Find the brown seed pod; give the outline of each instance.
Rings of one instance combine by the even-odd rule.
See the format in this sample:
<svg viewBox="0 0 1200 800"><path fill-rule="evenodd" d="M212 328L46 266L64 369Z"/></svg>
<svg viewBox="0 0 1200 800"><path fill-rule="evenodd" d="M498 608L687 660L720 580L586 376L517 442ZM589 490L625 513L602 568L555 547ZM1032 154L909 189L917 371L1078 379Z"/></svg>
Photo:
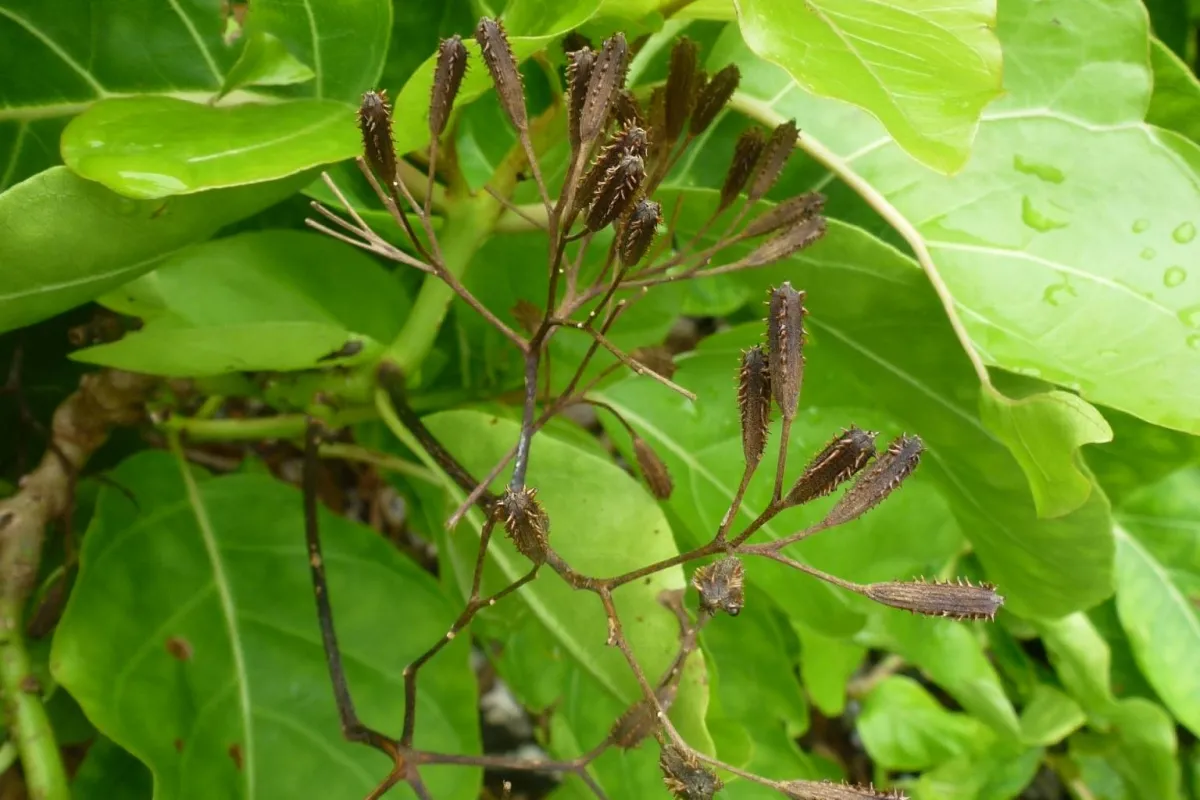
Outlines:
<svg viewBox="0 0 1200 800"><path fill-rule="evenodd" d="M645 440L640 437L633 437L634 454L640 470L643 474L652 493L658 499L669 499L673 489L673 482L667 466Z"/></svg>
<svg viewBox="0 0 1200 800"><path fill-rule="evenodd" d="M502 106L516 130L523 132L527 130L527 117L523 85L517 62L501 22L486 17L481 19L473 34L480 46L483 59L490 73Z"/></svg>
<svg viewBox="0 0 1200 800"><path fill-rule="evenodd" d="M747 195L749 203L753 204L766 195L778 179L795 147L798 135L798 130L794 122L790 120L776 127L769 137L755 166L754 173Z"/></svg>
<svg viewBox="0 0 1200 800"><path fill-rule="evenodd" d="M618 33L605 41L597 56L589 78L586 97L580 120L580 138L582 143L589 144L597 138L607 125L616 95L623 88L628 62L628 47L623 34Z"/></svg>
<svg viewBox="0 0 1200 800"><path fill-rule="evenodd" d="M468 64L468 53L461 37L457 35L441 40L438 49L429 113L429 125L431 136L438 139L444 131Z"/></svg>
<svg viewBox="0 0 1200 800"><path fill-rule="evenodd" d="M637 348L630 353L632 357L656 373L669 379L674 376L676 369L672 352L666 347L659 345Z"/></svg>
<svg viewBox="0 0 1200 800"><path fill-rule="evenodd" d="M596 57L596 53L587 47L567 53L567 76L568 122L569 141L574 152L580 145L580 123L587 96L587 88Z"/></svg>
<svg viewBox="0 0 1200 800"><path fill-rule="evenodd" d="M822 217L815 217L795 222L783 232L768 240L742 259L740 263L747 268L767 265L788 257L808 247L823 237L827 230L826 220Z"/></svg>
<svg viewBox="0 0 1200 800"><path fill-rule="evenodd" d="M782 415L788 419L793 418L796 412L803 378L804 310L803 303L806 293L796 291L789 282L785 282L773 290L768 305L767 334L773 395Z"/></svg>
<svg viewBox="0 0 1200 800"><path fill-rule="evenodd" d="M738 558L730 556L699 568L693 574L692 583L700 594L700 609L710 615L722 610L732 616L737 616L744 606L744 566Z"/></svg>
<svg viewBox="0 0 1200 800"><path fill-rule="evenodd" d="M624 222L618 237L618 253L622 264L628 267L635 265L643 259L653 242L658 226L662 221L660 203L643 199L635 204Z"/></svg>
<svg viewBox="0 0 1200 800"><path fill-rule="evenodd" d="M764 149L766 142L762 129L752 127L743 132L736 143L733 158L720 193L719 210L724 210L730 206L746 186Z"/></svg>
<svg viewBox="0 0 1200 800"><path fill-rule="evenodd" d="M788 199L774 206L749 223L743 230L742 235L749 237L761 236L787 226L811 219L822 211L826 200L823 194L816 192L809 192Z"/></svg>
<svg viewBox="0 0 1200 800"><path fill-rule="evenodd" d="M883 454L860 475L853 485L840 499L822 523L827 527L848 522L861 516L879 504L901 484L917 467L924 449L923 443L919 437L904 435L894 440Z"/></svg>
<svg viewBox="0 0 1200 800"><path fill-rule="evenodd" d="M388 104L386 91L381 90L377 92L371 91L364 93L358 112L358 119L366 160L386 186L391 186L395 180L396 168L396 157L391 125L391 110Z"/></svg>
<svg viewBox="0 0 1200 800"><path fill-rule="evenodd" d="M899 790L877 791L871 786L858 786L842 783L834 783L830 781L811 781L798 780L782 783L779 788L785 796L794 800L907 800L907 796Z"/></svg>
<svg viewBox="0 0 1200 800"><path fill-rule="evenodd" d="M677 800L712 800L715 793L723 788L723 782L712 772L702 766L694 754L681 752L674 744L664 743L660 754L659 765L663 775L664 784Z"/></svg>
<svg viewBox="0 0 1200 800"><path fill-rule="evenodd" d="M653 705L644 698L627 710L619 717L610 730L609 739L613 745L623 749L631 749L636 747L657 731L661 724L658 719Z"/></svg>
<svg viewBox="0 0 1200 800"><path fill-rule="evenodd" d="M786 496L788 505L798 505L832 493L836 487L856 474L868 463L875 453L875 432L864 431L853 426L833 439L806 467L803 473Z"/></svg>
<svg viewBox="0 0 1200 800"><path fill-rule="evenodd" d="M712 123L736 90L740 82L740 71L737 66L730 64L719 71L700 88L690 122L689 131L693 136L703 133Z"/></svg>
<svg viewBox="0 0 1200 800"><path fill-rule="evenodd" d="M768 358L761 346L756 345L743 352L738 381L738 399L741 421L744 455L747 467L756 466L761 460L767 439L770 420L771 394L771 374Z"/></svg>
<svg viewBox="0 0 1200 800"><path fill-rule="evenodd" d="M629 128L616 133L602 149L583 178L576 196L576 204L583 206L591 201L605 177L619 164L624 156L635 155L644 159L647 153L648 143L646 131L640 128Z"/></svg>
<svg viewBox="0 0 1200 800"><path fill-rule="evenodd" d="M960 579L953 582L937 582L927 583L922 579L911 582L893 581L866 585L866 595L877 602L896 608L909 610L915 614L953 618L957 620L994 620L995 614L1003 604L1004 598L995 591L995 586L989 583L971 584L969 580Z"/></svg>
<svg viewBox="0 0 1200 800"><path fill-rule="evenodd" d="M681 37L676 43L671 53L666 85L665 132L666 138L673 142L678 140L684 129L695 102L698 88L697 74L698 49L695 43L686 37Z"/></svg>
<svg viewBox="0 0 1200 800"><path fill-rule="evenodd" d="M646 128L646 124L641 107L635 95L629 89L622 89L616 97L614 114L618 127L623 129L634 127Z"/></svg>
<svg viewBox="0 0 1200 800"><path fill-rule="evenodd" d="M507 488L497 504L496 513L500 515L507 534L520 552L537 565L546 561L549 530L549 519L544 509L536 499L536 489L526 487L519 490Z"/></svg>
<svg viewBox="0 0 1200 800"><path fill-rule="evenodd" d="M635 196L645 176L645 170L643 158L637 155L628 154L622 156L619 162L602 177L595 191L585 221L588 229L592 231L600 230L614 221L623 213Z"/></svg>

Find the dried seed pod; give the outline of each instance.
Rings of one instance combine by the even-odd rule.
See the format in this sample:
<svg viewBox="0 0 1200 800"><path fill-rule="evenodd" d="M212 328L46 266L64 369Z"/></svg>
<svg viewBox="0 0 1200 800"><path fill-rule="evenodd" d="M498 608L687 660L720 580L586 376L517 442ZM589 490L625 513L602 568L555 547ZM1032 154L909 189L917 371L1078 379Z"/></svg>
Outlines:
<svg viewBox="0 0 1200 800"><path fill-rule="evenodd" d="M927 583L921 579L913 582L893 581L866 585L866 595L879 603L919 614L952 618L958 620L994 620L995 614L1003 604L1004 598L995 591L995 586L989 583L971 584L969 580L960 579L953 582L937 582Z"/></svg>
<svg viewBox="0 0 1200 800"><path fill-rule="evenodd" d="M697 569L693 576L692 583L700 594L700 610L713 615L720 609L732 616L737 616L744 606L744 566L738 558L730 556L721 560Z"/></svg>
<svg viewBox="0 0 1200 800"><path fill-rule="evenodd" d="M645 256L654 239L658 226L661 222L661 205L656 202L642 199L635 204L622 226L618 239L618 252L622 264L628 267L635 265Z"/></svg>
<svg viewBox="0 0 1200 800"><path fill-rule="evenodd" d="M767 265L788 257L806 248L823 237L827 229L826 220L821 216L793 223L788 229L765 242L740 261L744 267L755 267Z"/></svg>
<svg viewBox="0 0 1200 800"><path fill-rule="evenodd" d="M531 334L541 325L544 315L542 310L536 305L525 299L521 299L512 307L511 312L518 325L525 331Z"/></svg>
<svg viewBox="0 0 1200 800"><path fill-rule="evenodd" d="M878 791L871 786L858 786L842 783L834 783L828 780L820 781L795 780L783 783L779 787L785 796L794 800L907 800L907 796L898 790Z"/></svg>
<svg viewBox="0 0 1200 800"><path fill-rule="evenodd" d="M596 57L596 53L587 46L567 54L567 69L568 123L569 140L573 151L580 147L580 123L587 96L587 88Z"/></svg>
<svg viewBox="0 0 1200 800"><path fill-rule="evenodd" d="M794 149L798 135L798 130L793 120L789 120L776 127L769 137L755 166L754 173L747 195L749 203L753 204L763 197L777 181L787 161Z"/></svg>
<svg viewBox="0 0 1200 800"><path fill-rule="evenodd" d="M431 136L438 139L444 131L467 66L468 54L460 36L456 35L440 41L437 56L429 113L429 125Z"/></svg>
<svg viewBox="0 0 1200 800"><path fill-rule="evenodd" d="M786 496L788 505L798 505L832 493L836 487L860 471L874 455L876 433L862 430L853 426L833 439L806 467L803 473Z"/></svg>
<svg viewBox="0 0 1200 800"><path fill-rule="evenodd" d="M803 304L805 293L795 290L788 281L773 290L768 305L767 334L773 395L782 415L787 419L793 418L796 412L803 378L804 309Z"/></svg>
<svg viewBox="0 0 1200 800"><path fill-rule="evenodd" d="M536 564L544 563L547 555L549 528L549 519L544 509L536 499L536 489L526 487L519 490L506 489L498 503L497 512L501 517L507 534L520 552Z"/></svg>
<svg viewBox="0 0 1200 800"><path fill-rule="evenodd" d="M712 800L715 793L723 788L723 782L712 772L702 766L694 754L681 752L674 744L664 743L660 754L659 765L663 775L664 784L677 800Z"/></svg>
<svg viewBox="0 0 1200 800"><path fill-rule="evenodd" d="M610 730L609 739L613 745L623 749L631 749L636 747L657 731L661 724L657 718L657 714L653 706L647 699L643 698L627 710L619 717Z"/></svg>
<svg viewBox="0 0 1200 800"><path fill-rule="evenodd" d="M669 499L673 489L673 482L667 466L644 439L634 436L633 445L635 457L640 469L643 474L652 493L658 499Z"/></svg>
<svg viewBox="0 0 1200 800"><path fill-rule="evenodd" d="M590 49L592 45L591 40L586 37L577 31L573 30L566 34L563 38L562 43L563 51L568 54L571 52L586 48Z"/></svg>
<svg viewBox="0 0 1200 800"><path fill-rule="evenodd" d="M823 210L826 199L824 195L818 192L809 192L788 199L774 206L749 223L741 234L747 237L754 237L773 232L781 228L811 219Z"/></svg>
<svg viewBox="0 0 1200 800"><path fill-rule="evenodd" d="M733 158L720 193L719 210L724 210L730 206L746 186L764 149L766 142L763 132L756 126L743 132L736 143Z"/></svg>
<svg viewBox="0 0 1200 800"><path fill-rule="evenodd" d="M924 447L920 437L904 435L897 438L889 446L860 476L829 513L823 523L826 527L842 524L857 518L878 505L906 479L918 466Z"/></svg>
<svg viewBox="0 0 1200 800"><path fill-rule="evenodd" d="M645 176L645 170L643 158L637 155L628 154L621 157L619 163L605 174L596 189L585 220L588 229L592 231L600 230L614 221L622 214L634 197Z"/></svg>
<svg viewBox="0 0 1200 800"><path fill-rule="evenodd" d="M364 152L367 162L387 187L394 183L396 171L396 157L391 125L391 110L388 104L386 91L381 90L377 92L371 91L364 93L358 113L359 128L363 139Z"/></svg>
<svg viewBox="0 0 1200 800"><path fill-rule="evenodd" d="M730 64L719 71L699 89L690 122L689 133L694 136L703 133L712 123L736 90L740 82L740 71L736 65Z"/></svg>
<svg viewBox="0 0 1200 800"><path fill-rule="evenodd" d="M513 125L520 133L527 130L527 118L523 85L517 62L501 22L486 17L481 19L473 34L480 46L483 59L490 73L501 104Z"/></svg>
<svg viewBox="0 0 1200 800"><path fill-rule="evenodd" d="M618 93L615 103L614 115L618 126L623 129L634 127L645 128L646 124L641 107L633 93L627 89L623 89Z"/></svg>
<svg viewBox="0 0 1200 800"><path fill-rule="evenodd" d="M676 43L671 53L666 86L665 131L666 138L673 142L678 140L683 131L694 104L698 87L697 78L698 49L695 43L685 37L681 37Z"/></svg>
<svg viewBox="0 0 1200 800"><path fill-rule="evenodd" d="M635 155L644 159L647 154L648 142L646 130L636 127L623 130L614 135L602 149L583 179L576 196L576 203L582 205L591 201L605 177L619 164L624 156Z"/></svg>
<svg viewBox="0 0 1200 800"><path fill-rule="evenodd" d="M605 41L597 56L589 77L586 97L580 120L580 138L582 143L589 144L597 138L607 125L616 95L623 88L628 60L628 47L623 34L618 33Z"/></svg>
<svg viewBox="0 0 1200 800"><path fill-rule="evenodd" d="M637 348L630 353L632 357L656 373L669 379L674 376L676 369L672 352L666 347L659 345Z"/></svg>
<svg viewBox="0 0 1200 800"><path fill-rule="evenodd" d="M738 403L740 411L744 454L747 467L756 466L761 460L767 439L770 420L771 390L771 373L768 359L762 347L757 344L743 352L739 376Z"/></svg>

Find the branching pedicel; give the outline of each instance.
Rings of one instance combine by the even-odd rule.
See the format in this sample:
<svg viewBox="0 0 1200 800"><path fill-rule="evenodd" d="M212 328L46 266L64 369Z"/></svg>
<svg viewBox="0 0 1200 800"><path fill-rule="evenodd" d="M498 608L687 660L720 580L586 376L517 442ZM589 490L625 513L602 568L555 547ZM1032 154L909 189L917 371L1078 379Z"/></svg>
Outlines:
<svg viewBox="0 0 1200 800"><path fill-rule="evenodd" d="M684 39L672 51L668 80L641 99L623 87L630 49L619 32L594 51L586 46L567 54L566 97L537 118L529 119L519 69L500 22L484 18L474 32L504 111L518 135L519 150L510 157L529 166L544 207L544 221L513 206L503 191L488 187L501 203L547 232L549 289L543 310L526 303L513 311L525 333L512 329L476 299L445 265L429 208L438 169L438 139L446 132L468 52L457 36L439 44L429 116L430 162L421 203L405 180L392 144L390 113L383 93L367 92L359 114L365 149L360 168L411 243L414 255L393 246L369 228L327 176L350 221L315 203L314 208L340 231L310 219L312 228L439 278L519 349L524 359L523 426L518 440L505 458L479 481L438 444L404 400L404 377L392 364L383 364L378 377L399 420L468 497L447 523L452 527L472 505L486 514L467 605L447 634L405 669L405 711L399 740L366 728L358 720L342 669L318 539L314 483L320 427L314 422L307 437L306 488L307 537L321 628L344 735L387 753L395 767L368 797L378 797L403 780L422 798L431 797L419 773L423 765L448 764L575 774L600 798L606 795L587 770L592 761L609 747L629 748L657 736L665 785L676 798L704 800L723 786L714 769L773 788L785 797L807 800L846 800L903 795L825 782L773 781L700 754L679 736L668 716L681 672L704 624L717 612L738 615L744 606L745 557L766 557L890 607L961 620L991 620L1004 600L990 584L893 582L859 585L822 572L785 554L785 547L817 533L853 521L882 502L915 471L924 447L918 436L900 436L877 456L874 433L852 427L833 437L785 492L786 452L804 375L804 293L785 283L769 293L766 343L745 350L738 374L745 468L733 501L709 544L619 576L583 576L554 551L552 521L525 480L534 436L549 420L572 404L592 402L618 418L632 436L635 458L654 495L666 498L673 488L666 467L650 446L615 410L588 397L599 381L625 367L690 397L691 393L673 383L671 358L653 347L625 354L607 336L624 309L652 286L770 265L808 246L824 235L823 196L811 193L785 200L741 225L776 182L795 144L798 129L789 121L768 134L754 127L740 137L715 210L693 236L669 236L671 246L654 248L663 207L651 198L686 148L712 123L738 85L738 68L729 65L710 78L698 69L696 46ZM538 577L547 569L576 589L597 595L608 617L607 642L620 649L644 693L590 752L566 762L433 753L413 748L419 668L469 625L475 615ZM619 587L667 568L706 558L692 578L699 597L694 619L677 591L660 599L680 620L678 653L664 675L647 676L634 656L612 598ZM783 418L772 500L762 513L738 533L730 532L747 487L763 459L773 406ZM554 397L539 391L549 369L544 358L548 341L563 327L589 336L591 345L564 392ZM493 596L480 595L488 545L498 525L531 564L528 573ZM749 544L752 535L784 510L827 495L854 480L820 522L771 542ZM562 190L554 199L539 167L533 132L565 127L572 148ZM581 266L599 231L615 227L600 273L585 286ZM584 384L583 372L601 348L616 357L617 362ZM746 254L713 267L712 262L731 248L760 239ZM744 196L723 233L710 240L706 233ZM512 480L499 496L488 488L511 462ZM418 219L420 233L408 221L406 210Z"/></svg>

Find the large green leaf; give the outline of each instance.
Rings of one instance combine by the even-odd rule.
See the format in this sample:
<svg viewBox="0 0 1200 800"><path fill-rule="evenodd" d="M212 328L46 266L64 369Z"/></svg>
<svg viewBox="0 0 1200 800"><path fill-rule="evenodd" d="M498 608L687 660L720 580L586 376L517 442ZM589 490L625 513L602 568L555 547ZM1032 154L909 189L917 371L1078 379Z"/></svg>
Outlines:
<svg viewBox="0 0 1200 800"><path fill-rule="evenodd" d="M1037 746L1050 746L1062 740L1085 722L1086 716L1078 703L1062 691L1046 685L1039 685L1021 714L1021 733L1026 744Z"/></svg>
<svg viewBox="0 0 1200 800"><path fill-rule="evenodd" d="M1110 686L1110 648L1086 614L1077 613L1052 621L1038 621L1035 625L1048 654L1050 662L1070 695L1077 700L1093 721L1106 725L1115 702Z"/></svg>
<svg viewBox="0 0 1200 800"><path fill-rule="evenodd" d="M1194 142L1200 142L1200 82L1184 62L1155 38L1151 43L1151 63L1153 68L1154 88L1146 118L1147 122L1162 128L1182 134Z"/></svg>
<svg viewBox="0 0 1200 800"><path fill-rule="evenodd" d="M55 675L105 734L136 755L155 772L155 798L264 798L363 794L385 775L390 764L370 749L342 740L313 606L299 493L264 474L211 478L194 471L184 480L181 464L163 453L146 452L122 463L112 475L120 489L104 489L84 543L79 578L55 638L52 660ZM402 667L443 636L457 611L428 575L370 530L321 511L330 592L349 683L364 723L389 731L397 729L402 709ZM475 681L468 664L468 644L464 640L446 649L423 675L418 694L417 745L445 751L478 752ZM434 796L470 800L478 795L479 774L470 770L442 770L427 774ZM382 636L380 608L404 609L403 622Z"/></svg>
<svg viewBox="0 0 1200 800"><path fill-rule="evenodd" d="M1132 800L1180 800L1180 771L1174 725L1169 714L1158 705L1142 699L1135 698L1123 701L1114 708L1115 727L1111 732L1100 734L1079 734L1071 738L1073 760L1081 763L1084 780L1090 785L1105 773L1115 773L1116 781L1109 777L1105 790L1096 792L1097 797L1126 797ZM1096 758L1100 763L1087 763Z"/></svg>
<svg viewBox="0 0 1200 800"><path fill-rule="evenodd" d="M254 214L291 194L309 179L305 176L263 186L237 188L174 199L154 201L126 199L99 185L79 178L62 167L48 170L0 194L0 330L7 330L37 321L90 300L155 268L164 256L194 242L208 238L222 226Z"/></svg>
<svg viewBox="0 0 1200 800"><path fill-rule="evenodd" d="M890 676L876 685L864 700L862 712L857 723L857 730L868 752L876 763L888 769L909 771L926 769L970 749L977 740L990 738L988 730L976 720L967 715L948 711L916 681L902 676Z"/></svg>
<svg viewBox="0 0 1200 800"><path fill-rule="evenodd" d="M741 31L749 47L763 58L786 69L798 84L814 94L854 103L879 119L896 142L915 158L941 172L955 172L966 163L984 105L1001 94L1001 51L995 32L996 0L959 0L949 4L935 0L906 0L889 4L864 0L808 0L802 3L783 3L770 0L736 0Z"/></svg>
<svg viewBox="0 0 1200 800"><path fill-rule="evenodd" d="M1007 0L997 29L1005 52L1005 97L985 110L971 161L961 173L947 178L915 162L868 115L852 107L806 94L784 71L747 56L735 36L726 36L713 59L743 64L742 94L736 105L767 123L795 117L826 165L846 179L897 226L919 256L942 277L975 349L986 362L1075 389L1090 402L1113 406L1165 426L1200 433L1200 413L1194 400L1200 390L1200 281L1188 274L1200 260L1200 242L1195 235L1200 219L1200 147L1177 134L1144 123L1151 90L1145 10L1138 1L1058 3Z"/></svg>

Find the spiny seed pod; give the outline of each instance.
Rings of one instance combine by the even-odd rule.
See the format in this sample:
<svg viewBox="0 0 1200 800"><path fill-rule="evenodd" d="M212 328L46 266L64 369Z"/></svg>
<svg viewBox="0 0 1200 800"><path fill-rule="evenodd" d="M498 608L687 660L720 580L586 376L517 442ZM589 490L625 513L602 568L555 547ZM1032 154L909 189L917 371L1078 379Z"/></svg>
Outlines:
<svg viewBox="0 0 1200 800"><path fill-rule="evenodd" d="M645 256L654 239L658 226L661 222L661 204L643 199L637 202L624 222L618 238L618 253L622 264L628 267L635 265Z"/></svg>
<svg viewBox="0 0 1200 800"><path fill-rule="evenodd" d="M682 133L695 101L698 87L697 76L698 49L695 43L683 36L676 43L671 53L666 86L666 111L665 130L666 138L673 142L677 140Z"/></svg>
<svg viewBox="0 0 1200 800"><path fill-rule="evenodd" d="M596 55L590 48L584 47L567 54L567 69L568 122L569 140L573 151L580 147L580 123L587 96L587 90Z"/></svg>
<svg viewBox="0 0 1200 800"><path fill-rule="evenodd" d="M564 36L562 43L563 51L568 54L571 52L586 48L590 49L592 44L590 40L578 32L573 30Z"/></svg>
<svg viewBox="0 0 1200 800"><path fill-rule="evenodd" d="M919 614L952 618L958 620L994 620L995 614L1003 604L1004 598L995 591L995 586L989 583L971 584L969 580L962 579L952 582L938 582L926 583L923 578L912 582L893 581L866 585L866 595L879 603Z"/></svg>
<svg viewBox="0 0 1200 800"><path fill-rule="evenodd" d="M743 132L736 143L733 158L720 193L719 211L729 207L744 189L762 153L766 143L763 132L756 126Z"/></svg>
<svg viewBox="0 0 1200 800"><path fill-rule="evenodd" d="M719 71L699 89L689 128L690 135L696 136L704 132L712 123L736 90L740 82L740 71L736 65L730 64Z"/></svg>
<svg viewBox="0 0 1200 800"><path fill-rule="evenodd" d="M754 175L747 194L748 201L752 204L765 196L778 179L794 148L798 137L798 130L794 122L790 120L776 127L769 137L755 166Z"/></svg>
<svg viewBox="0 0 1200 800"><path fill-rule="evenodd" d="M694 573L692 582L700 595L700 609L705 613L714 614L721 609L731 616L737 616L744 606L744 566L738 558L730 556L721 560L699 568Z"/></svg>
<svg viewBox="0 0 1200 800"><path fill-rule="evenodd" d="M843 783L834 783L830 781L811 781L798 780L782 783L779 788L785 796L794 800L907 800L907 796L898 790L878 791L871 786L856 786Z"/></svg>
<svg viewBox="0 0 1200 800"><path fill-rule="evenodd" d="M761 460L767 439L770 420L771 390L771 376L768 358L761 346L756 345L743 352L739 374L738 399L741 421L744 455L747 467L756 466Z"/></svg>
<svg viewBox="0 0 1200 800"><path fill-rule="evenodd" d="M501 22L486 17L481 19L474 33L476 39L480 46L483 59L490 73L500 101L515 129L521 132L527 131L527 119L523 86L517 62Z"/></svg>
<svg viewBox="0 0 1200 800"><path fill-rule="evenodd" d="M468 54L460 36L456 35L440 41L436 61L429 114L429 125L431 136L438 139L444 131L452 108L467 66Z"/></svg>
<svg viewBox="0 0 1200 800"><path fill-rule="evenodd" d="M641 107L633 93L627 89L623 89L616 97L614 115L618 126L624 129L634 127L645 128L646 124Z"/></svg>
<svg viewBox="0 0 1200 800"><path fill-rule="evenodd" d="M669 499L673 489L673 482L667 466L645 440L640 437L633 437L634 454L640 469L643 474L652 493L658 499Z"/></svg>
<svg viewBox="0 0 1200 800"><path fill-rule="evenodd" d="M519 490L506 489L499 501L497 511L501 516L507 534L521 553L536 564L544 563L547 555L549 520L545 511L536 499L536 489L526 487Z"/></svg>
<svg viewBox="0 0 1200 800"><path fill-rule="evenodd" d="M715 793L723 788L723 782L712 772L703 767L694 754L681 752L674 744L667 743L662 746L659 763L665 785L677 800L712 800Z"/></svg>
<svg viewBox="0 0 1200 800"><path fill-rule="evenodd" d="M632 357L656 373L669 379L674 376L676 368L671 351L666 347L659 345L637 348L630 353Z"/></svg>
<svg viewBox="0 0 1200 800"><path fill-rule="evenodd" d="M653 735L660 726L655 709L649 701L643 698L620 716L614 724L609 733L609 739L613 745L623 749L631 749L637 747L647 738Z"/></svg>
<svg viewBox="0 0 1200 800"><path fill-rule="evenodd" d="M918 466L924 447L920 437L903 435L897 438L889 446L888 450L882 454L860 476L829 513L823 523L826 527L842 524L858 518L879 504L903 482Z"/></svg>
<svg viewBox="0 0 1200 800"><path fill-rule="evenodd" d="M391 110L387 102L386 90L377 92L371 91L364 93L358 113L359 128L363 138L364 154L368 163L387 187L391 186L395 180L396 168L396 157L391 125Z"/></svg>
<svg viewBox="0 0 1200 800"><path fill-rule="evenodd" d="M798 505L832 493L836 487L856 474L868 463L875 453L875 432L864 431L853 426L833 439L806 467L803 473L786 496L788 505Z"/></svg>
<svg viewBox="0 0 1200 800"><path fill-rule="evenodd" d="M823 237L827 230L826 220L821 216L793 223L788 229L765 242L740 261L741 265L748 268L767 265L788 257L808 247Z"/></svg>
<svg viewBox="0 0 1200 800"><path fill-rule="evenodd" d="M787 226L813 218L823 210L826 198L823 194L816 192L809 192L788 199L774 206L749 223L743 230L742 235L748 237L755 237L770 233Z"/></svg>
<svg viewBox="0 0 1200 800"><path fill-rule="evenodd" d="M645 169L642 157L630 154L622 156L621 161L603 177L596 189L585 221L588 229L592 231L601 230L619 217L633 199L645 176Z"/></svg>
<svg viewBox="0 0 1200 800"><path fill-rule="evenodd" d="M773 395L783 417L790 420L796 414L803 376L804 309L803 304L805 293L796 291L789 282L785 282L772 292L768 305L767 334Z"/></svg>
<svg viewBox="0 0 1200 800"><path fill-rule="evenodd" d="M648 142L646 130L636 127L623 130L615 134L601 150L591 167L585 175L576 196L578 205L586 204L594 197L602 181L621 161L624 156L635 155L644 159L647 154Z"/></svg>
<svg viewBox="0 0 1200 800"><path fill-rule="evenodd" d="M623 34L618 33L605 41L597 56L589 77L585 102L580 121L580 138L582 143L589 144L597 138L607 125L616 94L623 88L628 60L628 47Z"/></svg>

